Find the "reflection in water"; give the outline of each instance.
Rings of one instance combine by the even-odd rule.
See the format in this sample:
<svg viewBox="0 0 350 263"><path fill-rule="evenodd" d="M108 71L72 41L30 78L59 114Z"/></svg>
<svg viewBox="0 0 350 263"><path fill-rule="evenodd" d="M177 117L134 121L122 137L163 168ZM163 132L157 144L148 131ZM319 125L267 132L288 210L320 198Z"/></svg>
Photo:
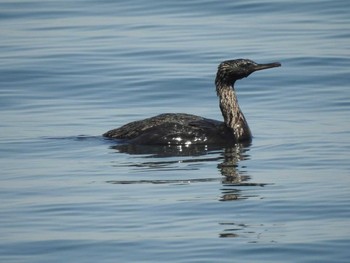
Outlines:
<svg viewBox="0 0 350 263"><path fill-rule="evenodd" d="M113 184L182 184L212 182L217 181L222 183L221 194L219 201L235 201L244 200L253 197L258 197L255 195L247 195L243 188L246 187L262 187L267 184L261 183L256 183L250 182L251 178L246 172L240 169L239 163L250 158L249 152L250 148L250 144L237 144L232 147L219 147L203 145L177 146L157 146L122 144L118 144L110 147L120 153L126 153L132 155L142 155L142 162L137 163L133 162L126 165L129 167L135 167L145 169L153 169L158 171L192 169L199 169L189 165L189 168L181 168L180 164L189 164L205 162L212 162L219 163L217 167L222 177L197 178L193 179L189 178L183 179L176 179L128 180L113 180L107 182ZM219 222L225 229L218 236L224 238L238 236L237 232L240 233L246 232L247 225L242 223L228 222Z"/></svg>
<svg viewBox="0 0 350 263"><path fill-rule="evenodd" d="M259 239L261 234L263 234L259 231L265 231L263 230L264 226L262 225L263 224L254 226L255 225L250 225L243 223L239 223L231 222L229 223L225 222L226 223L222 222L223 223L218 223L225 228L222 233L218 234L220 238L229 238L244 237L248 237L254 234L255 238L253 239ZM255 240L254 243L258 242Z"/></svg>
<svg viewBox="0 0 350 263"><path fill-rule="evenodd" d="M230 148L225 148L223 152L224 157L222 162L218 166L222 175L224 179L222 182L223 187L221 190L222 195L221 196L220 201L230 201L247 199L251 197L255 197L257 196L247 195L243 194L242 187L247 186L255 187L258 186L262 187L267 184L261 183L257 183L249 182L252 178L244 172L239 170L238 166L239 162L245 160L249 159L249 146L240 145L236 145L236 147ZM225 228L219 235L220 238L231 238L242 237L242 234L251 234L255 232L248 225L243 223L229 222L219 222L219 224Z"/></svg>
<svg viewBox="0 0 350 263"><path fill-rule="evenodd" d="M171 166L175 166L172 170L181 170L185 168L179 168L179 164L187 164L210 162L220 162L217 166L222 176L220 179L216 177L195 179L186 178L186 182L209 182L221 180L224 187L222 190L223 196L221 200L223 201L240 199L235 197L239 195L240 190L231 188L241 186L263 186L266 184L247 182L252 178L243 171L239 171L239 162L245 160L249 160L249 150L250 144L237 144L234 146L226 147L202 145L179 146L149 145L118 144L110 147L120 153L126 153L132 155L142 155L142 162L134 162L123 164L129 167L134 167L146 169L153 169L159 171L171 170ZM183 183L184 179L178 180L143 180L121 181L109 181L109 183L120 184L126 184L149 183L156 184ZM198 169L198 167L191 166L187 169ZM118 164L119 168L122 165ZM145 161L149 159L153 160Z"/></svg>
<svg viewBox="0 0 350 263"><path fill-rule="evenodd" d="M143 154L148 155L148 157L166 157L187 156L198 156L205 155L209 152L215 151L221 151L222 147L209 146L205 145L190 145L186 146L178 145L146 145L124 144L118 144L111 147L111 148L116 150L121 153L126 153L132 155L139 155Z"/></svg>
<svg viewBox="0 0 350 263"><path fill-rule="evenodd" d="M236 237L240 236L235 232L240 232L244 231L247 227L248 226L244 224L230 223L218 223L226 228L225 229L222 234L221 232L219 235L219 237L224 238L232 237Z"/></svg>
<svg viewBox="0 0 350 263"><path fill-rule="evenodd" d="M249 175L245 174L245 172L239 170L238 167L239 162L250 158L248 152L250 146L239 144L235 147L225 148L223 153L224 157L222 162L218 166L223 177L222 183L224 187L221 189L222 195L219 201L229 201L242 199L246 199L251 196L242 195L242 191L236 187L249 186L263 186L267 184L247 182L251 179Z"/></svg>

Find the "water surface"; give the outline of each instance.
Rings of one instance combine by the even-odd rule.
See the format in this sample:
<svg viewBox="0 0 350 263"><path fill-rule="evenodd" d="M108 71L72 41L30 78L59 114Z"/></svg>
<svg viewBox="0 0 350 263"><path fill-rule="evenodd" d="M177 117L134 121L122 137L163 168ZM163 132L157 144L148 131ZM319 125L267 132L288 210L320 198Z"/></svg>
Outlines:
<svg viewBox="0 0 350 263"><path fill-rule="evenodd" d="M214 1L94 1L26 1L13 0L0 2L1 37L0 72L0 181L0 262L217 262L347 262L349 257L350 145L350 94L349 83L350 63L349 4L345 1L299 1L291 3L283 0L218 2ZM233 147L149 147L124 145L102 138L101 133L127 122L166 112L184 112L222 120L213 84L218 63L232 58L248 58L262 63L281 61L281 68L256 73L236 84L239 100L254 135L252 144Z"/></svg>

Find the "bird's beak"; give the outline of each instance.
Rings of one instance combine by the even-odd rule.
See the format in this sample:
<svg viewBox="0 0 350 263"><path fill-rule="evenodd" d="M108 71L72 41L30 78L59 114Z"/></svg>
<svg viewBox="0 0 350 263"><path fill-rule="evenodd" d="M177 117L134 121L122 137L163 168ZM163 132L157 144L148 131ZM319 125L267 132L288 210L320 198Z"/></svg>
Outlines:
<svg viewBox="0 0 350 263"><path fill-rule="evenodd" d="M280 67L281 65L282 64L278 62L274 62L274 63L261 64L257 64L254 68L254 71L257 71L267 69L276 67Z"/></svg>

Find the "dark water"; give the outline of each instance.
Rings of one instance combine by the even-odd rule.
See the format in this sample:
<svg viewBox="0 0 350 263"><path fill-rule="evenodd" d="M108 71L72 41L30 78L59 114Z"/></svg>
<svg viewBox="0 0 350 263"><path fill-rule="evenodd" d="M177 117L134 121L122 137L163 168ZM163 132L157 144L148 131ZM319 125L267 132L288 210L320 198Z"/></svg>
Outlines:
<svg viewBox="0 0 350 263"><path fill-rule="evenodd" d="M350 241L350 163L349 159L350 143L350 32L349 1L344 1L187 1L30 1L5 0L0 2L0 106L1 112L0 127L0 262L348 262ZM242 57L261 62L281 61L283 67L257 73L237 83L239 99L254 135L253 143L232 148L192 147L136 147L119 145L100 136L103 132L127 122L166 112L185 112L221 120L213 83L219 61Z"/></svg>

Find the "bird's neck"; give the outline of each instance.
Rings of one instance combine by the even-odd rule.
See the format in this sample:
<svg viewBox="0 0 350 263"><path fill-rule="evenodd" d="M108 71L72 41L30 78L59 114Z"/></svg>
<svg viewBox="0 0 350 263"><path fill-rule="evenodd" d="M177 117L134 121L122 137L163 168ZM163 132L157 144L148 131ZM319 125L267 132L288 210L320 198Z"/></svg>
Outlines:
<svg viewBox="0 0 350 263"><path fill-rule="evenodd" d="M236 141L244 141L251 140L252 136L247 122L239 106L237 98L233 86L226 85L222 85L217 87L218 96L219 96L220 107L226 126L232 131Z"/></svg>

